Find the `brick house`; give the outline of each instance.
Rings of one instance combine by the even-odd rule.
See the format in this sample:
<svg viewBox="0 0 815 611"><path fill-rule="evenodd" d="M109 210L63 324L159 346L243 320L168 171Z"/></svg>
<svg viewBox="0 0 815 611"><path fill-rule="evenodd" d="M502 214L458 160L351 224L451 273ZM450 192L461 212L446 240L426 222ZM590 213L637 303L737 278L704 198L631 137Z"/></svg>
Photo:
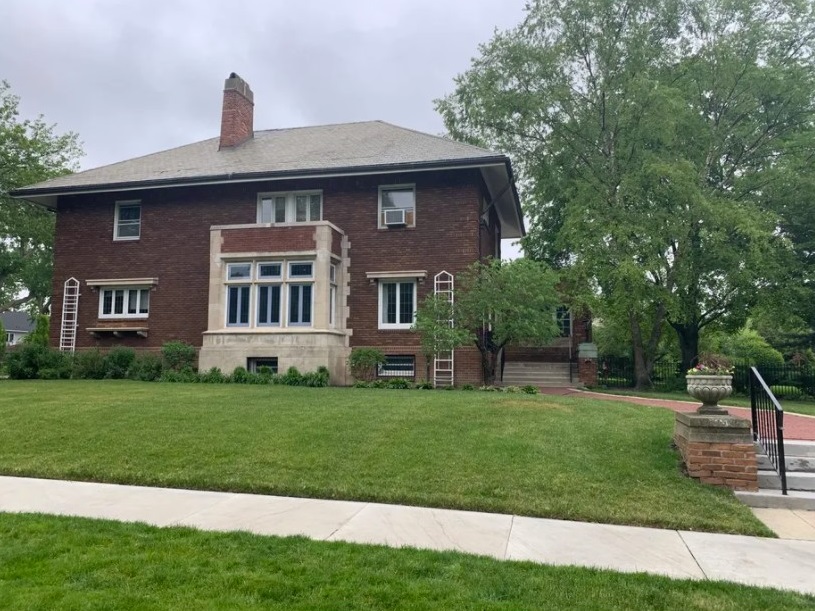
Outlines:
<svg viewBox="0 0 815 611"><path fill-rule="evenodd" d="M389 358L383 373L423 379L425 368L417 336L409 330L417 304L429 293L444 289L443 281L477 260L500 255L500 238L520 238L524 227L510 162L505 155L378 121L288 129L253 131L253 91L234 73L225 82L220 137L43 182L12 193L57 211L51 341L64 349L123 346L156 351L168 340L180 340L198 347L200 369L269 366L282 371L293 365L306 372L327 365L334 385L350 383L345 362L353 346L379 347ZM481 383L480 359L475 347L456 350L453 366L456 384Z"/></svg>

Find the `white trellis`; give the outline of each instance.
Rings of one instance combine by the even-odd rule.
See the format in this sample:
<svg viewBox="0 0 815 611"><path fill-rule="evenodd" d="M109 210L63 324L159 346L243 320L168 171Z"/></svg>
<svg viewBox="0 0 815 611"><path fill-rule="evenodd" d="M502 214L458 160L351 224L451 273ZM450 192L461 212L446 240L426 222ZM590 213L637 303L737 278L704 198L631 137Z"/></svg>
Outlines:
<svg viewBox="0 0 815 611"><path fill-rule="evenodd" d="M74 352L76 343L78 307L80 282L75 278L71 277L64 284L62 315L60 335L59 350L67 352Z"/></svg>
<svg viewBox="0 0 815 611"><path fill-rule="evenodd" d="M434 387L454 386L454 350L437 353L434 360ZM436 295L446 300L452 305L454 302L454 276L446 271L442 271L434 277L434 291ZM454 325L454 321L451 317L450 319L438 322L446 323L452 328Z"/></svg>

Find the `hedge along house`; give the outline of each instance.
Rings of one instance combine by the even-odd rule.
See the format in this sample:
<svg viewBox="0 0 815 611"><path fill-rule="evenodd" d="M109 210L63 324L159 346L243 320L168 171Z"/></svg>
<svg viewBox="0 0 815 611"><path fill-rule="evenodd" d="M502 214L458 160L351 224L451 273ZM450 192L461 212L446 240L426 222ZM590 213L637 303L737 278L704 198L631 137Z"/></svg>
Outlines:
<svg viewBox="0 0 815 611"><path fill-rule="evenodd" d="M57 211L51 342L65 350L127 346L142 350L157 350L168 340L182 340L198 347L200 369L268 366L283 371L293 365L304 371L327 365L333 384L349 383L345 360L354 346L380 348L389 358L381 373L421 378L425 369L417 335L410 330L417 304L430 292L456 290L449 280L475 261L500 255L501 238L521 238L524 227L510 162L505 155L378 121L286 129L253 131L254 96L248 84L234 73L225 81L220 137L42 182L11 193ZM481 384L480 359L475 348L466 347L433 364L434 375L447 382Z"/></svg>

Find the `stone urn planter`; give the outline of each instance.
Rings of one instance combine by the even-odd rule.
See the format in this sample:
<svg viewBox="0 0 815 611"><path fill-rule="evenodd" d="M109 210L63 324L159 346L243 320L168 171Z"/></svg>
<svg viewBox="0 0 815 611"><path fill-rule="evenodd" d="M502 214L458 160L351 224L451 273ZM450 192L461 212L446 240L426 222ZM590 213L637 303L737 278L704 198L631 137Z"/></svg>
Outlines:
<svg viewBox="0 0 815 611"><path fill-rule="evenodd" d="M718 405L719 401L731 395L733 390L732 385L732 375L695 374L686 376L687 384L687 392L696 399L702 401L702 405L697 409L697 413L704 414L723 415L728 414L727 410Z"/></svg>

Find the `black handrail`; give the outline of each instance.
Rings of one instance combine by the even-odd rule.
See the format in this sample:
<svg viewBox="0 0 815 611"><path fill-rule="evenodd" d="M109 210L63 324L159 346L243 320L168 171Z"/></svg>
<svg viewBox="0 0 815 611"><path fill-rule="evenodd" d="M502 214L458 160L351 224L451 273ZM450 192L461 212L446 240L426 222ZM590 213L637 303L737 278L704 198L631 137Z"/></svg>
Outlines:
<svg viewBox="0 0 815 611"><path fill-rule="evenodd" d="M782 407L756 368L751 366L749 377L753 438L756 442L760 443L781 478L781 487L783 496L787 494L786 468L784 448L783 427L784 412Z"/></svg>

